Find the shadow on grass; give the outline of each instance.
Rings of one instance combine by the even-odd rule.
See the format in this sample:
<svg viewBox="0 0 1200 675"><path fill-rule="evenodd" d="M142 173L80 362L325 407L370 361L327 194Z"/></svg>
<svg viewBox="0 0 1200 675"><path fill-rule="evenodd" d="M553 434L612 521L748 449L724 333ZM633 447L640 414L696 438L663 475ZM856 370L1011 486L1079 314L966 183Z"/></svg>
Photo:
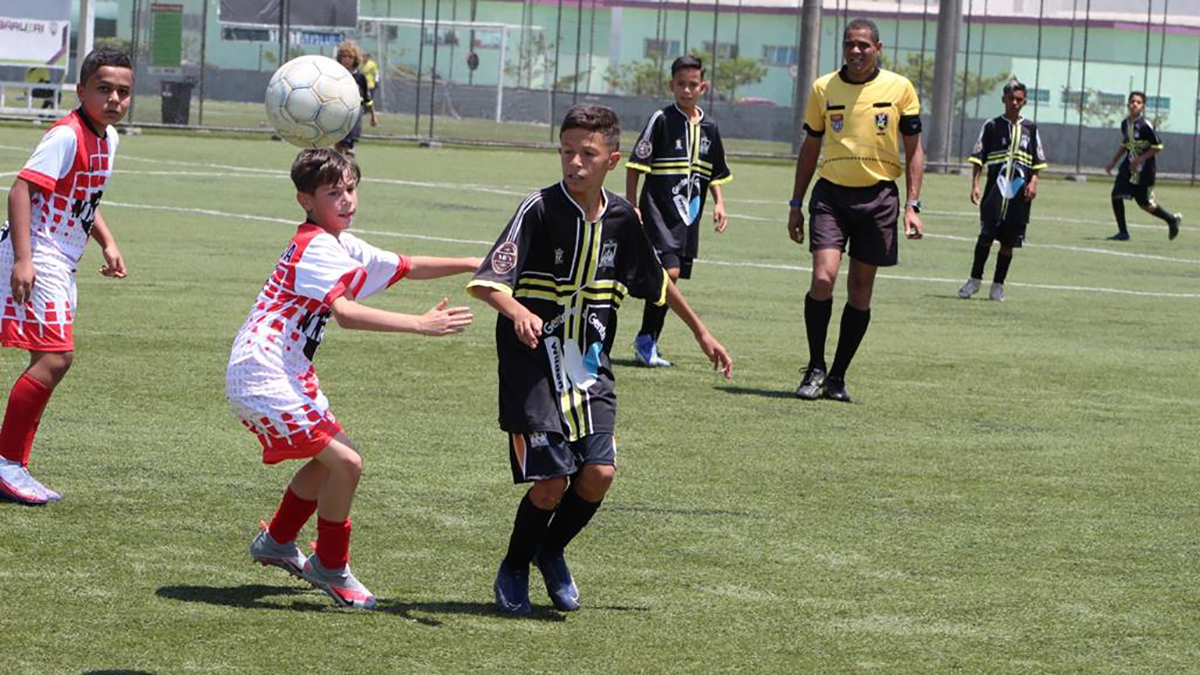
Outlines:
<svg viewBox="0 0 1200 675"><path fill-rule="evenodd" d="M614 504L605 506L605 511L621 511L637 513L648 513L664 515L702 516L739 517L751 517L751 513L747 511L740 511L720 509L692 509L637 505Z"/></svg>
<svg viewBox="0 0 1200 675"><path fill-rule="evenodd" d="M83 672L82 675L154 675L154 673L149 671L126 669L104 669L100 670L92 670Z"/></svg>
<svg viewBox="0 0 1200 675"><path fill-rule="evenodd" d="M789 390L784 390L753 388L745 387L723 386L717 386L717 390L728 394L741 395L752 395L766 398L787 399L791 399L795 398L794 393Z"/></svg>

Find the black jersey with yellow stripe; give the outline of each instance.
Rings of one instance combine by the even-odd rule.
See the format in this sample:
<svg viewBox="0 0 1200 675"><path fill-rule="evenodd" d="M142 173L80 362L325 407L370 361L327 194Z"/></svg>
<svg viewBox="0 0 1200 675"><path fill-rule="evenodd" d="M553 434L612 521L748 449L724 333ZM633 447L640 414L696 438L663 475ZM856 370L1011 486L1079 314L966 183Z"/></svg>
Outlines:
<svg viewBox="0 0 1200 675"><path fill-rule="evenodd" d="M985 122L968 161L986 170L987 176L980 206L982 220L989 222L1028 222L1030 205L1025 198L1024 189L1036 172L1046 168L1044 151L1036 123L1020 116L1015 123L1002 115Z"/></svg>
<svg viewBox="0 0 1200 675"><path fill-rule="evenodd" d="M709 187L733 180L717 125L701 108L699 121L694 122L674 104L654 112L639 138L626 167L646 174L639 205L644 223L658 251L670 251L687 258L694 258L698 252L698 228L694 227L703 212Z"/></svg>
<svg viewBox="0 0 1200 675"><path fill-rule="evenodd" d="M1121 124L1122 144L1126 150L1126 155L1122 163L1121 170L1127 172L1130 161L1150 149L1162 150L1164 146L1161 138L1150 121L1143 115L1133 120L1127 118L1123 120ZM1141 170L1143 174L1154 174L1156 170L1156 162L1155 157L1151 156L1141 163Z"/></svg>
<svg viewBox="0 0 1200 675"><path fill-rule="evenodd" d="M555 432L574 440L593 433L613 433L617 403L609 354L617 329L617 310L628 295L664 304L668 278L629 201L605 189L601 214L592 222L561 183L532 193L523 201L467 287L486 286L511 295L544 322L538 346L533 350L518 342L512 321L500 314L496 326L500 397L500 426L510 433Z"/></svg>

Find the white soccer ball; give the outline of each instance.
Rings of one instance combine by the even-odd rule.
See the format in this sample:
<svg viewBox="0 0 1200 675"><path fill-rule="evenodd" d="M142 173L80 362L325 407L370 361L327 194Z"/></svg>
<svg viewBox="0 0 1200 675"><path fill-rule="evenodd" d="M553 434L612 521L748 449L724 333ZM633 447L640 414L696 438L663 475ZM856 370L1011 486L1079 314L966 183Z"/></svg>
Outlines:
<svg viewBox="0 0 1200 675"><path fill-rule="evenodd" d="M350 72L335 60L319 55L306 55L288 61L273 74L266 91L265 106L268 120L283 139L298 147L331 147L348 135L358 119L361 108L361 99L358 86Z"/></svg>

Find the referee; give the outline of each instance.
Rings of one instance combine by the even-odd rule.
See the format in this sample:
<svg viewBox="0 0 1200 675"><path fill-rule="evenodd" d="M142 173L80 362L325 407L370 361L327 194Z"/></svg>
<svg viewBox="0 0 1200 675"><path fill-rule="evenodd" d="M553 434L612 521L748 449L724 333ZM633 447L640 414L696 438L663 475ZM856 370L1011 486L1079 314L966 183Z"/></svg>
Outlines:
<svg viewBox="0 0 1200 675"><path fill-rule="evenodd" d="M901 176L900 144L904 145L907 198L904 210L905 235L912 240L923 237L919 196L924 166L918 97L910 81L877 65L882 46L877 26L871 20L855 19L846 25L843 35L844 67L816 80L807 103L805 125L806 137L798 155L793 196L790 204L788 231L793 242L805 243L803 202L824 146L824 160L809 202L810 230L809 245L813 258L811 285L805 300L804 316L810 357L795 396L804 399L826 398L849 403L844 377L868 327L873 286L878 267L897 265L899 197L895 180ZM848 249L850 259L848 300L842 312L840 333L832 368L826 369L824 348L833 305L833 293L842 255Z"/></svg>

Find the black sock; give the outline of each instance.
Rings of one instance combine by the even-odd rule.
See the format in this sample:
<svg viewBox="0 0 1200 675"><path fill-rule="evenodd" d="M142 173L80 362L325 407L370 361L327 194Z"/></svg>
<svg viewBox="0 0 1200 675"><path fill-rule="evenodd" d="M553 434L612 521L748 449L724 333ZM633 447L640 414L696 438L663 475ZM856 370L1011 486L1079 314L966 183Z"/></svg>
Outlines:
<svg viewBox="0 0 1200 675"><path fill-rule="evenodd" d="M558 507L543 539L542 546L548 550L562 550L585 527L599 508L602 502L590 502L579 496L572 486L568 489Z"/></svg>
<svg viewBox="0 0 1200 675"><path fill-rule="evenodd" d="M667 313L669 308L665 304L661 307L655 306L653 302L646 301L643 314L642 325L639 334L651 335L656 342L662 331Z"/></svg>
<svg viewBox="0 0 1200 675"><path fill-rule="evenodd" d="M998 255L996 267L993 279L993 282L997 284L1004 284L1013 256L1001 254Z"/></svg>
<svg viewBox="0 0 1200 675"><path fill-rule="evenodd" d="M1169 224L1174 224L1174 215L1159 205L1155 205L1155 210L1151 214L1160 219Z"/></svg>
<svg viewBox="0 0 1200 675"><path fill-rule="evenodd" d="M991 240L986 243L978 240L974 252L974 260L970 276L974 279L983 279L985 264L990 254Z"/></svg>
<svg viewBox="0 0 1200 675"><path fill-rule="evenodd" d="M1125 207L1124 200L1120 198L1112 198L1112 206L1114 214L1115 215L1119 232L1127 234L1127 229L1125 213Z"/></svg>
<svg viewBox="0 0 1200 675"><path fill-rule="evenodd" d="M553 510L541 510L534 505L527 493L523 498L518 508L514 522L513 529L504 563L510 570L519 571L527 569L547 531L547 525L554 514Z"/></svg>
<svg viewBox="0 0 1200 675"><path fill-rule="evenodd" d="M847 302L844 307L843 313L841 318L840 331L833 367L829 372L829 377L835 379L844 379L845 374L866 332L870 321L870 309L860 310L852 306Z"/></svg>
<svg viewBox="0 0 1200 675"><path fill-rule="evenodd" d="M825 368L824 350L829 322L831 317L833 302L832 298L822 301L815 300L810 294L806 294L804 312L804 316L810 355L808 366Z"/></svg>

